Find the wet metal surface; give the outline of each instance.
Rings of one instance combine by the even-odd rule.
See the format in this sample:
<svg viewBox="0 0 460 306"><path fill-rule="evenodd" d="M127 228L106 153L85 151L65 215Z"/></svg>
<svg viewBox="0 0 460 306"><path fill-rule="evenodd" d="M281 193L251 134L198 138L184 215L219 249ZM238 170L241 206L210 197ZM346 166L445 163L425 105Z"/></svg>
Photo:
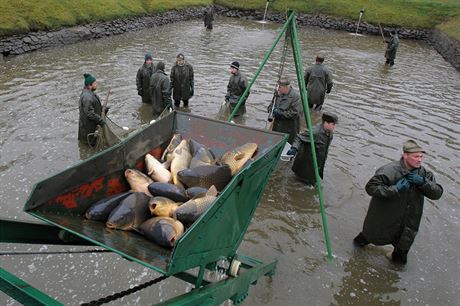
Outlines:
<svg viewBox="0 0 460 306"><path fill-rule="evenodd" d="M326 63L334 75L334 86L323 110L336 112L340 119L326 165L323 183L331 244L335 259L332 264L327 261L316 192L295 180L288 163L281 163L273 174L240 249L241 253L266 261L279 260L276 276L271 279L263 278L250 290L246 305L457 305L459 300L460 274L460 212L458 205L460 201L460 80L459 73L430 47L420 42L402 40L393 69L384 66L384 47L380 37L356 37L347 33L311 28L299 28L304 66L313 62L316 52L326 54ZM152 51L155 62L164 60L168 74L177 53L182 52L195 69L195 95L190 102L192 113L212 117L217 114L224 97L229 76L229 64L236 59L240 62L242 72L251 78L281 26L229 19L218 19L212 31L205 31L201 21L184 22L128 34L0 60L0 192L2 217L23 220L35 220L21 210L34 183L90 156L92 152L77 142L78 99L83 83L83 73L90 71L98 80L98 92L103 101L110 88L111 118L120 125L136 128L151 120L149 108L141 105L135 86L135 76L146 51ZM356 250L350 241L360 230L370 200L363 188L377 167L399 158L401 145L408 138L415 138L427 151L424 164L444 187L444 196L438 201L427 200L419 233L409 254L409 263L404 267L395 266L384 257L387 247L371 247L366 250ZM112 254L0 256L1 266L66 304L85 302L126 289L160 276L153 271ZM282 51L280 44L252 89L247 104L247 113L239 122L254 127L265 128L266 108L272 97ZM112 305L134 305L158 302L190 290L190 286L171 278L157 286L151 287L117 301ZM72 247L19 245L2 245L2 251L84 249ZM285 70L292 79L296 75L290 53ZM0 292L0 304L12 305L16 303Z"/></svg>

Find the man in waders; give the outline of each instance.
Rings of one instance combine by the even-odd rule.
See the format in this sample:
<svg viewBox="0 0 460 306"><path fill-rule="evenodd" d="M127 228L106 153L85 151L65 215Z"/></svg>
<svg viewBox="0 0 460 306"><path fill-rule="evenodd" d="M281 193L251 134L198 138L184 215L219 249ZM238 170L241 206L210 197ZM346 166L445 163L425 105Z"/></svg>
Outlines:
<svg viewBox="0 0 460 306"><path fill-rule="evenodd" d="M394 61L399 44L399 38L396 30L393 30L390 34L391 37L390 40L386 41L387 45L385 56L386 60L385 65L393 66L394 65Z"/></svg>
<svg viewBox="0 0 460 306"><path fill-rule="evenodd" d="M99 96L94 92L97 88L96 78L88 73L84 73L84 87L81 93L79 103L79 124L78 139L86 142L93 147L97 139L91 135L96 131L97 125L104 126L105 123L101 116L102 114L102 105Z"/></svg>
<svg viewBox="0 0 460 306"><path fill-rule="evenodd" d="M156 65L156 70L152 76L150 86L152 98L152 105L153 115L155 119L167 108L172 108L171 96L170 87L170 81L168 77L164 71L165 69L165 64L161 61Z"/></svg>
<svg viewBox="0 0 460 306"><path fill-rule="evenodd" d="M203 17L204 25L208 30L212 30L213 26L214 16L213 8L212 7L208 7L210 8L205 9Z"/></svg>
<svg viewBox="0 0 460 306"><path fill-rule="evenodd" d="M442 186L436 183L433 173L421 166L425 151L413 140L408 140L403 145L403 153L401 159L380 167L366 185L366 192L372 197L367 214L364 221L363 230L354 239L354 245L362 247L370 243L377 245L393 244L394 248L393 252L387 255L394 263L407 264L407 255L419 229L425 197L434 200L439 199L443 192Z"/></svg>
<svg viewBox="0 0 460 306"><path fill-rule="evenodd" d="M184 107L188 107L189 103L189 99L194 95L194 76L193 67L189 63L185 61L185 56L181 53L179 53L176 58L176 64L172 67L170 75L170 85L173 92L173 98L175 107L180 107L180 102L182 99Z"/></svg>
<svg viewBox="0 0 460 306"><path fill-rule="evenodd" d="M227 93L225 97L225 102L230 103L231 112L235 107L240 97L244 92L248 85L248 81L246 77L243 73L239 71L240 64L236 61L231 63L230 70L231 76L228 83L227 88ZM248 94L240 106L235 116L243 115L246 112L245 103L249 94Z"/></svg>
<svg viewBox="0 0 460 306"><path fill-rule="evenodd" d="M293 145L287 153L287 155L295 155L292 169L298 179L309 185L315 185L316 183L310 140L308 129L298 134L294 141ZM322 122L315 126L313 132L313 136L315 144L315 149L320 178L323 179L324 168L328 153L328 150L333 138L333 132L338 122L338 118L336 115L329 113L324 113L322 116Z"/></svg>
<svg viewBox="0 0 460 306"><path fill-rule="evenodd" d="M292 144L296 135L299 133L300 127L300 114L302 113L300 96L290 85L290 81L287 77L283 76L279 79L277 93L275 98L270 104L267 109L273 119L273 126L272 130L289 134L288 142Z"/></svg>
<svg viewBox="0 0 460 306"><path fill-rule="evenodd" d="M307 89L308 97L309 108L319 111L321 109L325 99L325 93L329 94L333 86L332 78L332 74L324 64L324 55L317 55L316 58L315 64L310 67L306 69L304 77L305 77L305 84Z"/></svg>
<svg viewBox="0 0 460 306"><path fill-rule="evenodd" d="M152 104L152 99L150 87L150 81L151 77L154 72L155 68L152 61L153 61L152 56L149 52L145 56L145 60L143 65L139 69L137 73L136 79L136 83L138 95L142 97L142 103Z"/></svg>

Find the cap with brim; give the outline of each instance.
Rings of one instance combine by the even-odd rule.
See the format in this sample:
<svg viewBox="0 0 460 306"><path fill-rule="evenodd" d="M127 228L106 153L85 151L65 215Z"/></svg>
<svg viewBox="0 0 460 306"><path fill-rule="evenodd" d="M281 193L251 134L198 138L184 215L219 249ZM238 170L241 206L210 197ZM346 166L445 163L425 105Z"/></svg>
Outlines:
<svg viewBox="0 0 460 306"><path fill-rule="evenodd" d="M419 152L426 153L421 146L420 146L413 140L407 140L403 145L403 152L406 153L415 153Z"/></svg>
<svg viewBox="0 0 460 306"><path fill-rule="evenodd" d="M181 53L179 53L176 57L176 59L184 60L185 58L183 54Z"/></svg>
<svg viewBox="0 0 460 306"><path fill-rule="evenodd" d="M278 81L278 85L281 86L288 86L290 85L290 81L288 77L282 76Z"/></svg>
<svg viewBox="0 0 460 306"><path fill-rule="evenodd" d="M338 123L338 118L335 114L329 113L323 113L322 118L322 120L328 122L332 122L336 124Z"/></svg>

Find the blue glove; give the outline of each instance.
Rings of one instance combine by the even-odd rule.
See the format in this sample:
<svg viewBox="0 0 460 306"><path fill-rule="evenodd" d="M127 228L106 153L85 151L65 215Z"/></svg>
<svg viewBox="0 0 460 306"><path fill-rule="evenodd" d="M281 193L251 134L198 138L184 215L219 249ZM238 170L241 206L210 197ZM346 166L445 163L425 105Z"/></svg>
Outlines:
<svg viewBox="0 0 460 306"><path fill-rule="evenodd" d="M425 178L416 173L417 172L412 171L407 175L405 176L408 182L409 182L415 185L419 186L424 184L425 182Z"/></svg>
<svg viewBox="0 0 460 306"><path fill-rule="evenodd" d="M296 155L296 154L298 150L297 148L293 147L292 147L287 151L286 155Z"/></svg>
<svg viewBox="0 0 460 306"><path fill-rule="evenodd" d="M283 118L283 115L281 111L277 108L276 107L273 111L273 117L277 119L279 119Z"/></svg>
<svg viewBox="0 0 460 306"><path fill-rule="evenodd" d="M398 192L402 192L406 191L410 189L410 184L408 180L404 177L403 177L396 183L396 187Z"/></svg>

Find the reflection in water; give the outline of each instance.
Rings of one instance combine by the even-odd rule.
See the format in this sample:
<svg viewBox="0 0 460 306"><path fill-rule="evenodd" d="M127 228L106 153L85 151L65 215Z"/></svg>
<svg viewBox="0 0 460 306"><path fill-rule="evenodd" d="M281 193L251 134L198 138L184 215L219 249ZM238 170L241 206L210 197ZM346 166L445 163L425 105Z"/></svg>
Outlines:
<svg viewBox="0 0 460 306"><path fill-rule="evenodd" d="M324 172L323 188L332 250L337 257L335 263L327 264L317 192L294 179L290 162L280 162L270 179L239 251L267 262L278 260L276 275L271 279L262 279L250 290L246 305L289 305L410 304L457 305L460 272L459 249L451 246L459 245L460 216L458 204L460 197L460 113L460 75L430 47L421 42L402 40L396 65L390 68L383 65L384 45L378 37L355 37L346 33L305 27L298 29L305 68L319 51L325 53L326 63L334 75L334 87L326 99L323 110L337 113L339 120ZM238 59L244 73L251 79L280 29L280 24L262 24L234 19L218 19L219 25L209 32L204 29L200 20L179 23L108 38L7 58L0 62L0 192L2 215L6 217L33 220L21 211L33 184L89 156L92 152L77 142L78 120L78 100L83 84L83 73L90 72L97 78L101 97L110 89L110 118L119 125L135 129L151 121L150 106L141 104L135 85L135 76L146 51L153 52L154 62L165 61L168 75L177 54L182 51L195 69L195 94L188 109L181 110L212 118L218 114L228 83L228 65ZM399 158L401 145L407 138L413 138L429 151L424 162L445 189L445 193L439 202L426 201L423 221L406 268L400 272L378 252L356 253L351 242L362 225L369 201L364 186L378 166ZM152 271L126 261L115 255L72 256L0 257L0 264L67 305L83 302L156 278ZM267 107L272 98L282 53L280 43L253 85L244 116L235 119L236 123L259 128L266 127ZM118 305L150 304L184 292L188 287L182 282L171 278L161 287L149 288L114 303ZM284 72L292 81L296 78L292 54L288 52ZM6 245L5 249L38 249L43 246ZM312 113L312 125L321 121L320 113ZM11 304L2 295L0 304Z"/></svg>

